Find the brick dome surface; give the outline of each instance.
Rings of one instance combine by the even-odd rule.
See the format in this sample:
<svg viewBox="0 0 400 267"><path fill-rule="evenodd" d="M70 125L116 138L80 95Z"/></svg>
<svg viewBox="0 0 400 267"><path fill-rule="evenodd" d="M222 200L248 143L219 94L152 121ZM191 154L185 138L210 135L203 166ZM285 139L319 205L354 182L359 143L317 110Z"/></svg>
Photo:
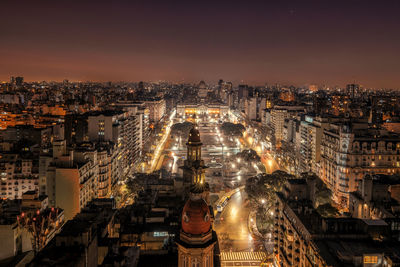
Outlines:
<svg viewBox="0 0 400 267"><path fill-rule="evenodd" d="M200 235L209 232L211 225L211 221L210 212L206 202L202 199L195 200L189 199L186 203L183 209L182 216L182 228L183 232L193 235Z"/></svg>

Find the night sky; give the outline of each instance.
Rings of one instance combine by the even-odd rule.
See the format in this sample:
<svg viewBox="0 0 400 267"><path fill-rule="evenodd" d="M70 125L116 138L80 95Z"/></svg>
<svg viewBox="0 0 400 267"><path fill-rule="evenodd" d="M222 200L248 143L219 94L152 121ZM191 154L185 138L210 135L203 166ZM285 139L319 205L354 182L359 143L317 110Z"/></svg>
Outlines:
<svg viewBox="0 0 400 267"><path fill-rule="evenodd" d="M330 1L326 0L314 1L171 1L64 1L58 0L48 1L0 1L0 80L8 81L10 76L23 75L27 81L42 80L56 80L137 81L164 80L189 82L203 80L214 83L220 78L237 83L242 81L251 84L277 83L335 85L341 86L354 81L369 87L400 88L400 1Z"/></svg>

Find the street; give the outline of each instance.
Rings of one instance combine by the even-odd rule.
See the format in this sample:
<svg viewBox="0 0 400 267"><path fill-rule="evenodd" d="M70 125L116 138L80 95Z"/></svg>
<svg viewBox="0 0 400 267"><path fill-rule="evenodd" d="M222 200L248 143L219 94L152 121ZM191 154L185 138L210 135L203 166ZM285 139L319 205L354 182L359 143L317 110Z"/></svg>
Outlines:
<svg viewBox="0 0 400 267"><path fill-rule="evenodd" d="M202 158L208 167L206 171L206 181L210 184L211 201L215 208L216 201L227 192L245 184L246 179L261 172L257 164L244 162L239 159L235 155L245 149L253 148L261 158L261 162L265 167L268 174L280 168L272 156L259 149L258 138L254 138L254 131L252 130L243 138L229 136L225 136L220 129L221 124L215 121L213 122L200 122L196 124L200 134L202 144ZM221 252L246 252L265 251L262 240L251 234L248 223L250 210L248 204L247 195L243 189L231 195L231 196L223 211L215 214L214 229L218 235ZM186 148L187 137L183 136L171 136L168 129L157 146L155 157L153 159L151 169L154 170L164 168L169 171L174 175L181 175L180 166L182 166L187 154L187 146ZM176 123L180 119L174 119ZM168 128L173 124L170 122Z"/></svg>
<svg viewBox="0 0 400 267"><path fill-rule="evenodd" d="M249 231L248 224L249 209L248 207L247 194L242 190L232 195L227 205L221 213L217 213L214 224L214 229L217 233L219 238L220 246L221 251L256 251L263 250L262 242L255 240Z"/></svg>

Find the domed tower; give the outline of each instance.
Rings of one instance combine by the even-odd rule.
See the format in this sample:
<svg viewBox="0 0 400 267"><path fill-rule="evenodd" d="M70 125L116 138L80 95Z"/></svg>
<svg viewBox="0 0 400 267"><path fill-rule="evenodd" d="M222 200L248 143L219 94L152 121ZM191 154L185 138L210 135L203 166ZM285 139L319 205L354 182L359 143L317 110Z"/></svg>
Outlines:
<svg viewBox="0 0 400 267"><path fill-rule="evenodd" d="M199 85L198 86L198 96L201 98L205 98L207 96L208 92L208 87L204 81L200 81Z"/></svg>
<svg viewBox="0 0 400 267"><path fill-rule="evenodd" d="M183 177L186 189L190 189L190 192L200 194L208 190L208 185L205 181L205 169L207 168L204 164L204 162L201 158L201 149L202 145L199 130L194 126L190 131L187 144L187 158L184 162L184 166L181 167L183 171ZM207 197L205 200L208 201Z"/></svg>
<svg viewBox="0 0 400 267"><path fill-rule="evenodd" d="M214 251L218 249L217 242L217 236L212 227L210 210L206 202L198 195L192 194L190 198L185 205L182 212L182 223L179 237L176 242L178 246L178 267L187 267L191 266L200 267L214 267L214 255L219 253Z"/></svg>

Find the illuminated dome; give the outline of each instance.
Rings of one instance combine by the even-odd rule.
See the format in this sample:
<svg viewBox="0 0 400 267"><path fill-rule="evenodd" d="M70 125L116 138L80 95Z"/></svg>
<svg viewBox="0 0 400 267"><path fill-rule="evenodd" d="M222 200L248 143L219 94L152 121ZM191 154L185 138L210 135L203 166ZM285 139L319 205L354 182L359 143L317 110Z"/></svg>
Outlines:
<svg viewBox="0 0 400 267"><path fill-rule="evenodd" d="M194 127L190 130L188 142L191 143L201 142L200 138L200 134L198 130Z"/></svg>
<svg viewBox="0 0 400 267"><path fill-rule="evenodd" d="M189 199L186 203L183 209L182 216L182 231L187 234L194 235L200 235L205 234L209 232L211 228L211 218L209 209L205 201L201 198L195 200Z"/></svg>
<svg viewBox="0 0 400 267"><path fill-rule="evenodd" d="M200 89L206 89L207 86L205 82L203 80L201 81L200 82L198 86Z"/></svg>

